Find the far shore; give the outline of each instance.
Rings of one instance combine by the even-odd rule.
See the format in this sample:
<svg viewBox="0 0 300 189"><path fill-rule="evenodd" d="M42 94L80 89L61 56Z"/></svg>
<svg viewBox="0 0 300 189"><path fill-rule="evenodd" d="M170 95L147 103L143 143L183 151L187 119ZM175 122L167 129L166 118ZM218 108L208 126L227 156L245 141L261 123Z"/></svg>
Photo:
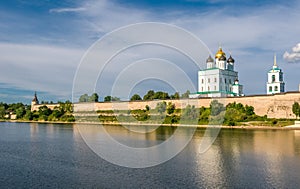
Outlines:
<svg viewBox="0 0 300 189"><path fill-rule="evenodd" d="M32 123L51 124L78 124L83 125L81 124L98 125L115 125L122 126L120 125L137 126L142 126L140 125L147 126L160 126L187 127L207 128L212 128L231 129L261 129L280 130L300 130L300 127L294 125L281 127L279 126L256 126L252 125L242 126L234 126L206 125L198 125L178 124L160 124L140 123L125 123L127 122L117 123L111 122L103 123L97 122L99 123L91 122L71 122L51 121L36 121L16 120L0 120L0 122L8 122L27 123Z"/></svg>

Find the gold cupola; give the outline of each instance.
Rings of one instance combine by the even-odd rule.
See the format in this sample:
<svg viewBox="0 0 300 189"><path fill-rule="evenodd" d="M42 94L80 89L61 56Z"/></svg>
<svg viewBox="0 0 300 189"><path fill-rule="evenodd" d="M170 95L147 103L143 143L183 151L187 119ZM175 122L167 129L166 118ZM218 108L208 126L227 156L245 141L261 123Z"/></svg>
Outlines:
<svg viewBox="0 0 300 189"><path fill-rule="evenodd" d="M216 60L218 58L219 60L222 56L226 57L226 54L223 52L221 47L219 47L219 49L217 53L215 55Z"/></svg>

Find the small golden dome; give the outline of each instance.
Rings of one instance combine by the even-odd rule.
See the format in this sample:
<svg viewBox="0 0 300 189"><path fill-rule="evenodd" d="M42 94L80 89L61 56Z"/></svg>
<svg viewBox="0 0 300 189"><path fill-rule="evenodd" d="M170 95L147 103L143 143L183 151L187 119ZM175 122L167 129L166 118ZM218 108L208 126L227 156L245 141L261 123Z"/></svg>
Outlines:
<svg viewBox="0 0 300 189"><path fill-rule="evenodd" d="M219 58L218 59L222 57L222 56L226 57L226 54L223 52L221 46L216 54L215 53L215 58Z"/></svg>

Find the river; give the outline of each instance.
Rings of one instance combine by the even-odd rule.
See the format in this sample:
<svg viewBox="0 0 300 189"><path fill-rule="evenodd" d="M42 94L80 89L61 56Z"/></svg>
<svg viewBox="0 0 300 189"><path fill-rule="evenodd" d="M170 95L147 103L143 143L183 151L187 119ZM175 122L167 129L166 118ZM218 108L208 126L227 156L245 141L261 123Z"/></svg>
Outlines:
<svg viewBox="0 0 300 189"><path fill-rule="evenodd" d="M185 148L173 158L161 164L146 168L129 168L116 165L100 157L90 149L74 125L70 124L9 123L1 121L0 126L0 188L299 188L300 184L300 131L295 130L239 129L222 129L208 150L203 153L199 151L199 145L204 136L205 129L197 128L192 138ZM139 145L143 147L147 145L157 145L171 136L177 128L171 127L161 127L146 136L134 134L130 135L121 126L105 126L105 129L122 142L130 141L127 145Z"/></svg>

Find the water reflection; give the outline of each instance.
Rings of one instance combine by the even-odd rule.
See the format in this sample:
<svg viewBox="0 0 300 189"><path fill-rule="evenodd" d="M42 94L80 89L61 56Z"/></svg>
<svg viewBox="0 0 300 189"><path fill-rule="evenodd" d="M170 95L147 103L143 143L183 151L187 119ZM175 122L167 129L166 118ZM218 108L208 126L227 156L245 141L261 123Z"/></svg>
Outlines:
<svg viewBox="0 0 300 189"><path fill-rule="evenodd" d="M203 155L198 151L196 162L199 178L207 187L211 186L248 187L258 182L264 183L265 184L260 186L282 188L289 184L289 176L291 173L288 167L293 165L299 167L299 161L295 164L289 164L291 160L294 161L298 158L294 157L299 153L300 134L296 131L264 130L247 130L237 129L233 130L227 129L223 129L212 147ZM203 136L203 132L196 132L193 142L200 143ZM195 150L199 149L197 145L193 145ZM204 172L206 176L202 176Z"/></svg>
<svg viewBox="0 0 300 189"><path fill-rule="evenodd" d="M28 124L8 123L10 124L0 124L0 173L6 173L0 176L0 188L7 187L19 188L23 187L27 188L49 186L61 188L68 187L82 188L89 186L97 188L163 188L167 187L172 188L298 188L300 181L299 171L300 167L300 132L291 130L255 130L233 129L222 129L212 146L203 154L199 147L202 140L211 135L204 135L205 129L197 129L192 139L186 148L171 160L153 167L141 169L130 169L111 164L98 156L85 144L78 130L71 125L43 124L32 123ZM105 126L105 130L118 140L134 147L142 147L158 144L171 137L178 128L162 127L153 132L141 135L117 126ZM108 145L100 132L91 128L87 130L90 137L96 137L104 145ZM190 134L190 129L183 129L179 136L179 141ZM160 156L164 154L163 150L154 150L151 155ZM120 154L115 149L111 149L116 155Z"/></svg>

